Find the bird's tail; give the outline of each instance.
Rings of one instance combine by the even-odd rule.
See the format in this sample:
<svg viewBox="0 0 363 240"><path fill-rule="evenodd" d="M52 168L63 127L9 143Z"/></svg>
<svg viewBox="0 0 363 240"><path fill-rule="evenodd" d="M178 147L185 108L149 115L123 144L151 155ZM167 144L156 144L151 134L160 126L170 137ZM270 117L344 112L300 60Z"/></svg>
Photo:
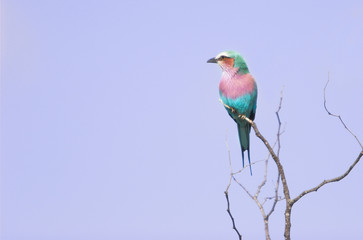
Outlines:
<svg viewBox="0 0 363 240"><path fill-rule="evenodd" d="M247 123L245 124L237 124L238 126L238 133L241 147L242 155L242 163L244 168L244 151L248 150L247 151L248 158L250 170L251 175L252 175L252 171L251 167L250 156L249 146L250 140L249 136L251 128L251 125Z"/></svg>

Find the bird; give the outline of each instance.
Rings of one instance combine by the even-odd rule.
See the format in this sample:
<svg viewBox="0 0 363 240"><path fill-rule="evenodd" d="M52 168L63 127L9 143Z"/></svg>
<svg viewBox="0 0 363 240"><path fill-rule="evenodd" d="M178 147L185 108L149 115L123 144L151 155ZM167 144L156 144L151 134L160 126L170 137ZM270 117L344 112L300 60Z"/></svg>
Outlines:
<svg viewBox="0 0 363 240"><path fill-rule="evenodd" d="M251 125L246 121L241 119L238 115L244 115L252 121L255 119L257 104L257 85L255 79L250 73L246 63L242 56L237 51L225 51L220 53L215 57L208 60L207 63L216 63L222 68L222 76L219 85L219 92L220 98L224 104L232 108L225 107L231 118L237 123L238 133L242 155L242 164L244 168L244 152L247 150L250 172L252 177L252 171L250 157L250 136Z"/></svg>

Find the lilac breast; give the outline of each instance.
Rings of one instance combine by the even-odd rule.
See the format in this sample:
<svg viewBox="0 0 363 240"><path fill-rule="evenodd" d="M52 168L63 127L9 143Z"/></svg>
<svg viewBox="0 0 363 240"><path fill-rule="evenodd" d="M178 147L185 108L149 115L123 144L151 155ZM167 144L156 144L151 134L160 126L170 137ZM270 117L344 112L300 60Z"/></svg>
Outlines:
<svg viewBox="0 0 363 240"><path fill-rule="evenodd" d="M246 94L250 94L255 90L256 86L255 80L254 79L250 73L242 75L236 74L232 77L226 74L223 74L219 86L220 93L224 96L228 98L235 99Z"/></svg>

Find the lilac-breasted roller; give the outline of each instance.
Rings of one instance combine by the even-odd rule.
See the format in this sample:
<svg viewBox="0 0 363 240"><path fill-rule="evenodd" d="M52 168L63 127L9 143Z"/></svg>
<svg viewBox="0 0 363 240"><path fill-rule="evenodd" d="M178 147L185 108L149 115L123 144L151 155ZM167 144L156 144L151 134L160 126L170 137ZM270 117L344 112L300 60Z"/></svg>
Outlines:
<svg viewBox="0 0 363 240"><path fill-rule="evenodd" d="M242 153L242 162L244 168L244 153L247 149L247 153L250 167L251 176L252 174L249 146L250 140L249 136L251 128L251 125L246 121L238 118L238 115L245 115L248 119L254 120L256 111L257 89L256 83L253 77L250 73L245 61L240 54L234 51L225 51L207 61L209 63L217 63L222 69L222 76L219 85L219 92L222 102L238 112L232 112L231 109L226 108L227 112L237 124L239 137Z"/></svg>

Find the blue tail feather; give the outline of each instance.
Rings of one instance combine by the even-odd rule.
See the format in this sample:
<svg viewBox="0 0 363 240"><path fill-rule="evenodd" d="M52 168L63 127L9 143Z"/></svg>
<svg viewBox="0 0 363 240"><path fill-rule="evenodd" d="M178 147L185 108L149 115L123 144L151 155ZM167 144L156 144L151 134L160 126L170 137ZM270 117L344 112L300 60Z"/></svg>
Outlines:
<svg viewBox="0 0 363 240"><path fill-rule="evenodd" d="M249 163L250 173L252 177L252 171L250 157L250 152L249 148L247 150Z"/></svg>
<svg viewBox="0 0 363 240"><path fill-rule="evenodd" d="M244 167L244 152L242 150L242 159L243 169Z"/></svg>
<svg viewBox="0 0 363 240"><path fill-rule="evenodd" d="M250 171L252 177L252 171L250 157L249 140L250 142L249 135L251 126L249 124L245 124L237 123L238 129L238 133L241 147L242 157L242 163L244 168L244 153L247 149L247 154L248 158Z"/></svg>
<svg viewBox="0 0 363 240"><path fill-rule="evenodd" d="M252 171L250 157L250 151L251 150L247 149L247 154L249 163L250 173L252 177ZM244 151L242 151L242 163L244 169Z"/></svg>

